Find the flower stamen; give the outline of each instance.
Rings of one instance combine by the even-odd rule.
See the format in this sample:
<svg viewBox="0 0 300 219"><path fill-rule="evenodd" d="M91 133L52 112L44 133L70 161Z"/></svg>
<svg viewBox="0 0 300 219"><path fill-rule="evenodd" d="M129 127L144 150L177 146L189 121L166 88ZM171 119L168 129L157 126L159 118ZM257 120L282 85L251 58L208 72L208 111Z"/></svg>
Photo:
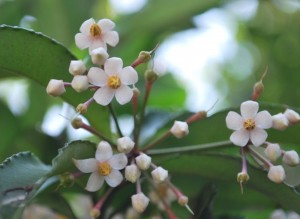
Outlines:
<svg viewBox="0 0 300 219"><path fill-rule="evenodd" d="M90 28L90 35L94 37L99 36L100 36L102 31L99 25L95 23L96 24L93 24Z"/></svg>
<svg viewBox="0 0 300 219"><path fill-rule="evenodd" d="M108 83L107 81L109 87L113 89L118 89L121 85L121 81L119 77L115 75L112 76L111 75L108 79Z"/></svg>
<svg viewBox="0 0 300 219"><path fill-rule="evenodd" d="M246 121L245 119L243 126L246 130L250 131L254 129L256 125L255 126L255 121L252 119L247 119Z"/></svg>
<svg viewBox="0 0 300 219"><path fill-rule="evenodd" d="M112 169L109 163L105 162L101 163L99 163L98 166L98 173L103 176L106 176L110 174L112 170Z"/></svg>

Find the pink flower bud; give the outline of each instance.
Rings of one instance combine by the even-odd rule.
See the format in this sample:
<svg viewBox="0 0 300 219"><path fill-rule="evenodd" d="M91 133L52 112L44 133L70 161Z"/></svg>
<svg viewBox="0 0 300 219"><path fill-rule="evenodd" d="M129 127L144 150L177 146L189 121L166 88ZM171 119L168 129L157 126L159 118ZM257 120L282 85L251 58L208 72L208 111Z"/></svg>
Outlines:
<svg viewBox="0 0 300 219"><path fill-rule="evenodd" d="M268 144L267 147L264 152L267 157L270 161L276 161L281 155L282 154L281 149L279 145L280 144Z"/></svg>
<svg viewBox="0 0 300 219"><path fill-rule="evenodd" d="M292 151L286 151L284 154L283 158L283 162L290 166L295 166L299 164L299 157L298 153L294 150L290 150Z"/></svg>
<svg viewBox="0 0 300 219"><path fill-rule="evenodd" d="M286 177L284 168L280 165L276 166L271 166L268 173L268 178L272 181L276 183L282 183L284 181L285 177Z"/></svg>

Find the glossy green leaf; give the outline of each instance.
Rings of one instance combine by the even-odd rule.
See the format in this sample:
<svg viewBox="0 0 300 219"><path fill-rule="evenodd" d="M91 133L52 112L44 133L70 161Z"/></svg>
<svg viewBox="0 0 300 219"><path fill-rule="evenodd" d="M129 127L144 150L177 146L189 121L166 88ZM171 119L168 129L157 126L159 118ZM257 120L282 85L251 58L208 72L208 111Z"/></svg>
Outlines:
<svg viewBox="0 0 300 219"><path fill-rule="evenodd" d="M0 73L1 77L9 77L18 75L26 77L38 83L44 87L46 87L50 79L61 79L67 82L72 81L72 75L68 71L70 61L76 59L67 49L56 41L47 37L43 34L20 28L2 25L0 28L0 50L5 52L0 53ZM85 116L87 117L93 126L98 128L108 135L110 134L108 113L107 109L96 104L92 104ZM79 103L83 103L92 97L93 93L88 91L79 94L72 89L67 89L67 92L61 97L67 102L76 107Z"/></svg>

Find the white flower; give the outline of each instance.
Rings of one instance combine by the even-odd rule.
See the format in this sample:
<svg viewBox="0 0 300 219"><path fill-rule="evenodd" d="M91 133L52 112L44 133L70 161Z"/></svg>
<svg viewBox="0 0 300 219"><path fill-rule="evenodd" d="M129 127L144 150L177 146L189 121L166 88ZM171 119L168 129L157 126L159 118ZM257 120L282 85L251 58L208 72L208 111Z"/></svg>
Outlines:
<svg viewBox="0 0 300 219"><path fill-rule="evenodd" d="M180 138L184 137L185 136L189 133L188 124L185 122L179 121L175 121L171 129L170 130L170 131L175 137Z"/></svg>
<svg viewBox="0 0 300 219"><path fill-rule="evenodd" d="M124 153L128 153L133 149L135 144L131 139L130 137L126 136L123 137L118 139L117 142L117 147L118 151Z"/></svg>
<svg viewBox="0 0 300 219"><path fill-rule="evenodd" d="M148 205L149 203L149 199L148 197L144 195L145 194L141 192L137 194L131 196L132 204L133 208L139 213L145 212L144 211Z"/></svg>
<svg viewBox="0 0 300 219"><path fill-rule="evenodd" d="M289 122L289 123L293 124L298 122L300 121L300 117L298 113L293 110L289 109L286 109L284 113L284 114L288 120Z"/></svg>
<svg viewBox="0 0 300 219"><path fill-rule="evenodd" d="M247 101L242 103L240 108L241 114L240 116L237 112L230 111L226 118L226 124L228 128L234 130L234 131L230 137L230 139L235 145L240 146L245 146L250 140L254 146L259 146L264 143L267 137L267 132L263 129L267 129L272 127L272 117L269 112L265 111L258 112L259 106L257 102L251 101Z"/></svg>
<svg viewBox="0 0 300 219"><path fill-rule="evenodd" d="M82 75L86 70L86 68L82 60L73 60L70 62L69 71L70 73L75 76L76 75Z"/></svg>
<svg viewBox="0 0 300 219"><path fill-rule="evenodd" d="M286 151L283 156L283 159L282 159L284 163L290 166L295 166L299 164L299 157L298 153L294 150L290 150L292 151Z"/></svg>
<svg viewBox="0 0 300 219"><path fill-rule="evenodd" d="M289 212L287 216L287 219L300 219L300 215L295 212Z"/></svg>
<svg viewBox="0 0 300 219"><path fill-rule="evenodd" d="M267 146L264 152L267 157L270 161L275 161L281 156L282 152L280 147L279 144L275 144L272 143L268 144L267 145Z"/></svg>
<svg viewBox="0 0 300 219"><path fill-rule="evenodd" d="M284 130L288 127L289 123L289 122L285 115L281 113L279 113L277 114L272 116L273 121L272 128L279 130Z"/></svg>
<svg viewBox="0 0 300 219"><path fill-rule="evenodd" d="M286 217L285 213L282 209L278 209L274 211L273 212L271 215L270 219L286 219Z"/></svg>
<svg viewBox="0 0 300 219"><path fill-rule="evenodd" d="M113 155L112 149L110 145L105 141L101 141L98 146L96 151L95 158L85 159L81 160L77 160L73 159L74 163L79 170L84 173L91 173L86 186L86 190L93 192L99 190L105 181L109 186L114 187L118 186L122 181L123 177L119 170L123 169L127 164L127 159L126 155L122 153Z"/></svg>
<svg viewBox="0 0 300 219"><path fill-rule="evenodd" d="M168 175L168 171L161 167L159 167L155 168L151 173L152 177L153 178L155 182L159 183L165 181L167 179Z"/></svg>
<svg viewBox="0 0 300 219"><path fill-rule="evenodd" d="M80 28L81 33L77 33L75 36L75 41L78 48L83 49L88 48L89 46L90 51L99 47L103 47L106 51L108 43L111 46L116 46L119 41L119 36L117 32L116 31L112 31L115 26L114 22L108 19L102 19L100 20L96 23L94 19L90 18L83 23Z"/></svg>
<svg viewBox="0 0 300 219"><path fill-rule="evenodd" d="M88 79L86 75L75 75L71 83L72 88L78 92L81 92L87 90L89 86Z"/></svg>
<svg viewBox="0 0 300 219"><path fill-rule="evenodd" d="M276 183L282 183L285 178L286 177L284 168L280 165L276 166L271 166L268 173L268 178L272 181Z"/></svg>
<svg viewBox="0 0 300 219"><path fill-rule="evenodd" d="M65 92L66 91L65 89L63 80L61 80L51 79L48 84L46 90L49 95L54 96L54 97L59 96Z"/></svg>
<svg viewBox="0 0 300 219"><path fill-rule="evenodd" d="M139 169L135 164L131 164L131 165L126 166L125 171L125 176L126 180L127 180L132 183L135 183L140 176L141 175L141 171Z"/></svg>
<svg viewBox="0 0 300 219"><path fill-rule="evenodd" d="M115 95L117 100L121 105L128 103L131 99L133 95L133 90L127 85L134 85L138 80L138 76L136 71L130 66L123 68L123 61L119 58L114 57L106 60L104 66L104 70L96 67L91 68L88 73L89 82L94 85L102 87L95 92L94 97L95 101L101 105L108 105L112 100Z"/></svg>
<svg viewBox="0 0 300 219"><path fill-rule="evenodd" d="M137 164L138 167L142 170L146 170L150 167L151 163L151 159L152 161L151 157L143 153L140 154L140 155L135 158L135 160Z"/></svg>
<svg viewBox="0 0 300 219"><path fill-rule="evenodd" d="M93 64L99 65L99 66L103 65L108 58L109 56L107 52L104 48L100 47L99 48L92 50L90 53Z"/></svg>

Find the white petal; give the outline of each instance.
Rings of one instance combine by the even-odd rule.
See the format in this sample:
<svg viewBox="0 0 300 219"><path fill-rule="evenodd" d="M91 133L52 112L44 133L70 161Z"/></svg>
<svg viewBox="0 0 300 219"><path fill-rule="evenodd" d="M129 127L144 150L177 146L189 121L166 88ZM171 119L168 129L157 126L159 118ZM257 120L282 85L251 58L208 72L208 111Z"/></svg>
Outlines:
<svg viewBox="0 0 300 219"><path fill-rule="evenodd" d="M95 49L99 48L100 47L105 48L103 49L107 50L107 47L104 41L100 38L95 38L91 40L89 51L90 52Z"/></svg>
<svg viewBox="0 0 300 219"><path fill-rule="evenodd" d="M238 113L231 111L227 114L226 119L226 124L228 128L234 130L238 130L242 128L243 126L243 119Z"/></svg>
<svg viewBox="0 0 300 219"><path fill-rule="evenodd" d="M87 35L91 34L90 33L90 29L93 24L95 24L95 20L91 18L87 20L81 25L80 30L81 32Z"/></svg>
<svg viewBox="0 0 300 219"><path fill-rule="evenodd" d="M114 96L115 92L115 90L108 87L109 86L105 86L103 87L98 89L95 93L93 97L98 104L105 106L109 104L112 100Z"/></svg>
<svg viewBox="0 0 300 219"><path fill-rule="evenodd" d="M77 33L75 36L75 41L76 45L79 49L83 49L87 48L92 44L92 40L91 40L90 36L80 33Z"/></svg>
<svg viewBox="0 0 300 219"><path fill-rule="evenodd" d="M86 186L85 189L91 192L94 192L100 189L102 186L104 182L104 177L98 174L98 172L93 172L90 176L89 178Z"/></svg>
<svg viewBox="0 0 300 219"><path fill-rule="evenodd" d="M104 32L102 36L103 41L113 47L114 47L118 44L119 40L119 36L117 32L115 31L106 31L108 32Z"/></svg>
<svg viewBox="0 0 300 219"><path fill-rule="evenodd" d="M243 129L235 131L234 131L230 137L230 139L233 143L234 144L238 146L244 146L248 143L249 139L249 132L247 130Z"/></svg>
<svg viewBox="0 0 300 219"><path fill-rule="evenodd" d="M90 159L85 159L79 160L73 159L73 161L75 165L80 171L84 173L88 173L95 172L97 170L98 166L98 161L94 158L88 158Z"/></svg>
<svg viewBox="0 0 300 219"><path fill-rule="evenodd" d="M112 58L107 59L104 65L104 69L106 73L106 74L111 75L117 75L121 72L123 65L122 59L116 57L112 57Z"/></svg>
<svg viewBox="0 0 300 219"><path fill-rule="evenodd" d="M102 31L107 31L111 30L115 27L115 23L113 22L109 19L102 19L98 21L98 25L101 27Z"/></svg>
<svg viewBox="0 0 300 219"><path fill-rule="evenodd" d="M129 102L131 99L133 95L133 93L132 89L125 85L121 85L116 91L115 96L116 96L116 100L120 103L119 104L123 105Z"/></svg>
<svg viewBox="0 0 300 219"><path fill-rule="evenodd" d="M123 68L120 73L119 76L121 80L122 84L129 85L131 85L137 83L138 79L138 75L136 71L133 67L129 66L128 66L124 68Z"/></svg>
<svg viewBox="0 0 300 219"><path fill-rule="evenodd" d="M263 144L266 140L268 135L267 136L267 132L263 129L259 128L256 128L250 132L250 139L253 145L255 146L259 146Z"/></svg>
<svg viewBox="0 0 300 219"><path fill-rule="evenodd" d="M110 166L114 169L120 170L124 168L127 164L128 163L127 156L123 153L119 153L121 154L116 154L111 157L108 162L109 162Z"/></svg>
<svg viewBox="0 0 300 219"><path fill-rule="evenodd" d="M104 71L104 70L101 69L96 67L91 67L89 71L87 76L89 80L90 83L94 85L101 86L103 86L107 84L108 77Z"/></svg>
<svg viewBox="0 0 300 219"><path fill-rule="evenodd" d="M123 176L122 175L118 170L112 169L111 173L107 176L104 177L105 180L109 186L114 187L118 186L122 181L123 180Z"/></svg>
<svg viewBox="0 0 300 219"><path fill-rule="evenodd" d="M96 152L96 156L95 154L96 159L100 162L105 162L109 160L112 156L113 154L112 149L109 143L105 141L101 141L98 145Z"/></svg>
<svg viewBox="0 0 300 219"><path fill-rule="evenodd" d="M251 118L253 119L256 115L258 111L259 106L257 102L253 101L247 101L242 103L240 108L242 117L245 119L249 119Z"/></svg>
<svg viewBox="0 0 300 219"><path fill-rule="evenodd" d="M255 122L256 126L263 129L267 129L272 127L272 117L268 111L262 111L258 113L255 118Z"/></svg>

